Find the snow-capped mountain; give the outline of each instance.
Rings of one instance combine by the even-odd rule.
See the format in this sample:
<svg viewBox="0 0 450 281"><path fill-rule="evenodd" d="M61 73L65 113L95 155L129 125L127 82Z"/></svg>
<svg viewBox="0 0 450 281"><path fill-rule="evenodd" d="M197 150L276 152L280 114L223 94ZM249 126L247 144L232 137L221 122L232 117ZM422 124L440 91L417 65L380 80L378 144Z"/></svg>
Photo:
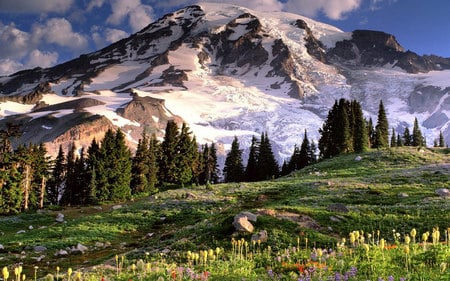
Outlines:
<svg viewBox="0 0 450 281"><path fill-rule="evenodd" d="M144 130L162 137L167 120L172 119L188 123L199 143L215 142L227 149L234 136L239 136L242 147L248 147L252 136L267 132L280 159L288 157L306 128L310 137L318 139L318 131L334 101L342 97L360 101L367 117L376 117L379 101L383 100L391 126L399 132L406 126L412 126L414 117L418 117L429 144L442 131L450 143L450 59L433 56L420 56L410 51L405 51L393 36L382 32L362 30L346 33L334 27L298 15L280 12L258 12L232 5L204 3L199 6L190 6L165 16L137 33L105 48L51 68L26 70L7 77L0 77L0 129L8 123L21 124L23 133L18 142L45 142L50 153L55 152L61 143L64 147L73 142L80 146L89 144L93 137L100 139L106 129L120 127L126 133L131 144L136 143Z"/></svg>

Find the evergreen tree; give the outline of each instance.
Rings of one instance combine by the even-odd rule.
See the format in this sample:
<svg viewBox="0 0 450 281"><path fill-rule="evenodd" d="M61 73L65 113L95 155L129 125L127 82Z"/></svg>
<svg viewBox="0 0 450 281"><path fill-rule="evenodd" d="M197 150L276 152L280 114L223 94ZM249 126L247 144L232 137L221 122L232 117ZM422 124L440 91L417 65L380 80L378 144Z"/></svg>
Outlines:
<svg viewBox="0 0 450 281"><path fill-rule="evenodd" d="M157 136L153 134L149 142L149 147L148 151L149 151L147 162L148 170L147 178L148 188L148 192L152 194L157 192L158 191L157 187L158 181L159 166L158 165L158 159L160 159L160 144L156 137Z"/></svg>
<svg viewBox="0 0 450 281"><path fill-rule="evenodd" d="M61 145L59 147L58 153L53 165L50 178L46 187L47 198L48 202L52 205L58 205L63 192L63 188L65 180L65 157L64 152Z"/></svg>
<svg viewBox="0 0 450 281"><path fill-rule="evenodd" d="M97 197L99 196L98 189L98 184L99 186L97 174L101 169L99 160L101 159L100 151L100 147L98 143L95 138L91 142L90 146L88 148L88 153L86 163L87 178L86 180L88 183L88 187L87 191L88 195L88 202L93 204L98 203L100 199Z"/></svg>
<svg viewBox="0 0 450 281"><path fill-rule="evenodd" d="M66 166L65 171L66 169L65 180L65 185L63 193L61 200L61 205L77 205L79 204L77 196L79 196L79 187L77 183L77 175L76 158L75 154L76 150L74 143L72 143L68 151L66 159Z"/></svg>
<svg viewBox="0 0 450 281"><path fill-rule="evenodd" d="M217 149L215 143L212 143L209 152L209 156L207 164L208 169L210 173L210 177L209 175L210 181L212 183L218 183L219 179L219 170L217 154Z"/></svg>
<svg viewBox="0 0 450 281"><path fill-rule="evenodd" d="M175 183L183 185L187 184L192 183L193 177L193 165L194 161L197 157L198 149L196 142L196 139L191 136L192 133L187 125L183 122L180 134L178 138L177 149L176 165L177 169L176 168L177 179Z"/></svg>
<svg viewBox="0 0 450 281"><path fill-rule="evenodd" d="M289 166L287 161L285 160L284 159L282 166L280 174L281 176L285 176L289 174L291 171L289 170Z"/></svg>
<svg viewBox="0 0 450 281"><path fill-rule="evenodd" d="M367 123L367 127L369 142L369 147L372 148L374 147L376 139L375 129L373 123L372 118L370 117L368 122Z"/></svg>
<svg viewBox="0 0 450 281"><path fill-rule="evenodd" d="M110 200L117 201L125 200L131 198L131 190L130 186L131 180L131 153L125 142L125 136L122 131L118 129L115 134L114 141L114 152L111 163L112 165L109 170L112 172L109 179L110 187Z"/></svg>
<svg viewBox="0 0 450 281"><path fill-rule="evenodd" d="M299 165L300 161L300 148L296 145L295 144L293 153L287 165L287 169L288 173L300 169Z"/></svg>
<svg viewBox="0 0 450 281"><path fill-rule="evenodd" d="M368 131L366 127L366 121L364 118L362 110L360 103L356 101L352 101L351 106L354 118L353 139L353 148L355 152L363 152L367 150L369 146L370 141L369 140L369 136Z"/></svg>
<svg viewBox="0 0 450 281"><path fill-rule="evenodd" d="M404 146L411 146L412 144L412 138L408 127L407 126L404 130L403 136L403 140Z"/></svg>
<svg viewBox="0 0 450 281"><path fill-rule="evenodd" d="M392 128L391 139L390 143L390 147L396 147L397 145L396 133L394 128Z"/></svg>
<svg viewBox="0 0 450 281"><path fill-rule="evenodd" d="M310 163L313 164L317 162L316 156L317 146L314 140L312 140L310 146L310 148L308 152L308 156L310 160Z"/></svg>
<svg viewBox="0 0 450 281"><path fill-rule="evenodd" d="M321 136L318 144L321 158L329 158L339 154L340 151L337 145L338 141L335 136L339 134L337 131L337 127L335 123L338 117L339 104L336 100L332 108L329 112L327 117L321 129L318 130Z"/></svg>
<svg viewBox="0 0 450 281"><path fill-rule="evenodd" d="M177 176L177 162L178 134L178 128L176 124L173 120L169 120L166 126L164 139L161 145L161 151L159 165L159 178L162 183L175 183L178 181Z"/></svg>
<svg viewBox="0 0 450 281"><path fill-rule="evenodd" d="M337 118L335 121L335 126L334 135L333 139L335 139L335 144L338 150L338 154L343 153L348 153L353 151L353 141L351 138L351 131L350 122L348 116L351 115L348 101L344 99L339 99Z"/></svg>
<svg viewBox="0 0 450 281"><path fill-rule="evenodd" d="M149 151L149 139L143 131L142 138L138 142L135 155L132 160L132 174L131 185L132 193L135 194L146 192L150 189L147 177L150 169L149 164L149 160L148 162L150 156Z"/></svg>
<svg viewBox="0 0 450 281"><path fill-rule="evenodd" d="M398 147L402 147L404 145L403 140L399 133L397 133L397 142L396 146Z"/></svg>
<svg viewBox="0 0 450 281"><path fill-rule="evenodd" d="M223 172L225 177L225 182L239 182L243 179L244 173L244 168L242 162L242 151L239 147L239 143L237 137L235 137L232 143L230 152L227 155Z"/></svg>
<svg viewBox="0 0 450 281"><path fill-rule="evenodd" d="M261 138L257 163L259 174L258 180L266 180L278 177L279 173L279 168L274 156L270 142L267 133L262 133Z"/></svg>
<svg viewBox="0 0 450 281"><path fill-rule="evenodd" d="M253 182L258 180L258 170L257 163L259 155L259 143L255 136L252 136L252 138L247 165L245 169L245 181Z"/></svg>
<svg viewBox="0 0 450 281"><path fill-rule="evenodd" d="M445 141L442 131L440 131L439 138L439 147L445 147L446 145L445 146Z"/></svg>
<svg viewBox="0 0 450 281"><path fill-rule="evenodd" d="M414 146L424 146L424 139L420 130L417 118L415 118L413 128L412 141L411 145Z"/></svg>
<svg viewBox="0 0 450 281"><path fill-rule="evenodd" d="M309 153L309 152L311 148L309 140L307 135L307 131L305 129L303 140L300 148L299 157L299 162L297 166L298 169L301 169L311 164L311 159Z"/></svg>
<svg viewBox="0 0 450 281"><path fill-rule="evenodd" d="M389 134L388 129L389 127L387 118L383 103L384 102L380 101L378 113L378 119L377 124L375 128L375 141L374 148L385 148L389 146Z"/></svg>

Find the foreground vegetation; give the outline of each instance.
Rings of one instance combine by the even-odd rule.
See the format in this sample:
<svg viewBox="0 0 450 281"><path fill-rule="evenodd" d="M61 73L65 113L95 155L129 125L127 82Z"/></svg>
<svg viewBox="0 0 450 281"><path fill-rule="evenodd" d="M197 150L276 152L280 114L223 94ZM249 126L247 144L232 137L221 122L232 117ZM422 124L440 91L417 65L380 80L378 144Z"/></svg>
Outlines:
<svg viewBox="0 0 450 281"><path fill-rule="evenodd" d="M280 179L264 182L203 186L161 191L153 196L122 203L122 207L109 205L59 209L1 217L0 262L10 273L9 280L20 280L25 273L26 279L45 278L58 280L147 280L449 280L450 247L449 243L450 211L449 200L436 195L436 189L449 187L450 162L446 150L418 150L414 148L398 148L389 150L371 151L360 155L350 154L326 160ZM267 231L267 241L251 240L251 234L234 234L233 217L242 211L249 211L258 215L254 233ZM56 255L59 251L75 247L79 242L88 248L85 252ZM65 214L66 223L55 223L55 217L58 212ZM42 252L35 252L36 245L47 248ZM17 279L14 271L19 272L20 265L22 269ZM362 156L360 161L355 160L355 156ZM331 208L338 205L346 209Z"/></svg>

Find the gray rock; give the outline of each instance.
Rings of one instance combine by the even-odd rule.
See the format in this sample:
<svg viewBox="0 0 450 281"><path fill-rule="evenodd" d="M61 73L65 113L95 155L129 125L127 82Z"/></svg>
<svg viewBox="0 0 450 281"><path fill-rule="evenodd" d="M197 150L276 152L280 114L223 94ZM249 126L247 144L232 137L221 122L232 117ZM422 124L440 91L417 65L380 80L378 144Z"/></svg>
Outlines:
<svg viewBox="0 0 450 281"><path fill-rule="evenodd" d="M404 192L403 192L402 192L398 194L398 197L401 198L406 198L410 196L406 193Z"/></svg>
<svg viewBox="0 0 450 281"><path fill-rule="evenodd" d="M88 247L85 246L80 243L78 243L76 247L72 247L71 250L72 253L84 253L88 251Z"/></svg>
<svg viewBox="0 0 450 281"><path fill-rule="evenodd" d="M341 222L341 219L335 216L330 216L330 220L334 222Z"/></svg>
<svg viewBox="0 0 450 281"><path fill-rule="evenodd" d="M355 159L355 161L359 161L358 162L362 160L362 157L361 156L357 156Z"/></svg>
<svg viewBox="0 0 450 281"><path fill-rule="evenodd" d="M104 209L100 206L94 206L93 209L96 210L100 211Z"/></svg>
<svg viewBox="0 0 450 281"><path fill-rule="evenodd" d="M253 234L251 238L252 241L259 241L264 243L268 241L268 234L266 230L263 230L258 233Z"/></svg>
<svg viewBox="0 0 450 281"><path fill-rule="evenodd" d="M190 192L187 192L184 197L187 199L196 199L197 197L196 195Z"/></svg>
<svg viewBox="0 0 450 281"><path fill-rule="evenodd" d="M343 204L339 203L334 203L327 207L327 210L331 212L349 213L349 209Z"/></svg>
<svg viewBox="0 0 450 281"><path fill-rule="evenodd" d="M33 249L33 251L38 253L47 251L47 248L44 246L35 246Z"/></svg>
<svg viewBox="0 0 450 281"><path fill-rule="evenodd" d="M36 260L36 262L41 262L45 257L45 255L42 255L38 257L32 257L30 258Z"/></svg>
<svg viewBox="0 0 450 281"><path fill-rule="evenodd" d="M31 224L28 228L29 230L33 230L34 228Z"/></svg>
<svg viewBox="0 0 450 281"><path fill-rule="evenodd" d="M446 188L442 188L435 190L435 193L441 197L446 198L450 198L450 190Z"/></svg>
<svg viewBox="0 0 450 281"><path fill-rule="evenodd" d="M234 217L234 220L232 224L236 230L236 231L241 232L252 233L254 229L254 227L249 221L247 216L240 214L239 214Z"/></svg>
<svg viewBox="0 0 450 281"><path fill-rule="evenodd" d="M250 212L244 211L246 212L243 212L240 214L246 216L248 220L252 222L256 222L257 220L257 215L254 214Z"/></svg>
<svg viewBox="0 0 450 281"><path fill-rule="evenodd" d="M20 230L15 233L17 234L22 234L26 232L25 230Z"/></svg>
<svg viewBox="0 0 450 281"><path fill-rule="evenodd" d="M122 208L124 206L120 205L114 205L113 207L112 205L112 210L117 210Z"/></svg>
<svg viewBox="0 0 450 281"><path fill-rule="evenodd" d="M67 256L69 254L68 251L64 250L60 249L62 250L57 251L55 254L55 256Z"/></svg>
<svg viewBox="0 0 450 281"><path fill-rule="evenodd" d="M58 213L55 220L56 222L63 223L64 221L64 214L60 213Z"/></svg>
<svg viewBox="0 0 450 281"><path fill-rule="evenodd" d="M0 250L4 250L5 249L3 245L1 243L0 245Z"/></svg>

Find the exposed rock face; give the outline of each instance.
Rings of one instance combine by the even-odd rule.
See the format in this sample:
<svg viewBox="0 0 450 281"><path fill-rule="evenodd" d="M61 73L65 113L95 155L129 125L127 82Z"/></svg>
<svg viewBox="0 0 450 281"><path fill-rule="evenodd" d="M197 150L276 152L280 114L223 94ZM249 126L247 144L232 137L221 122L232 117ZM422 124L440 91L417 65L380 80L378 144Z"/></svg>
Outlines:
<svg viewBox="0 0 450 281"><path fill-rule="evenodd" d="M353 30L352 40L344 40L336 43L336 46L328 52L328 57L330 61L338 60L345 63L354 63L366 66L382 66L386 64L391 64L399 67L411 73L426 72L432 70L449 69L450 59L446 59L434 56L428 56L422 57L409 50L405 52L403 48L397 41L393 35L378 31L362 30Z"/></svg>
<svg viewBox="0 0 450 281"><path fill-rule="evenodd" d="M313 35L312 31L304 20L298 19L295 23L296 26L306 31L307 35L305 39L307 43L305 45L307 49L308 54L320 61L324 63L327 63L326 51L325 49L326 49L322 42L321 42Z"/></svg>

